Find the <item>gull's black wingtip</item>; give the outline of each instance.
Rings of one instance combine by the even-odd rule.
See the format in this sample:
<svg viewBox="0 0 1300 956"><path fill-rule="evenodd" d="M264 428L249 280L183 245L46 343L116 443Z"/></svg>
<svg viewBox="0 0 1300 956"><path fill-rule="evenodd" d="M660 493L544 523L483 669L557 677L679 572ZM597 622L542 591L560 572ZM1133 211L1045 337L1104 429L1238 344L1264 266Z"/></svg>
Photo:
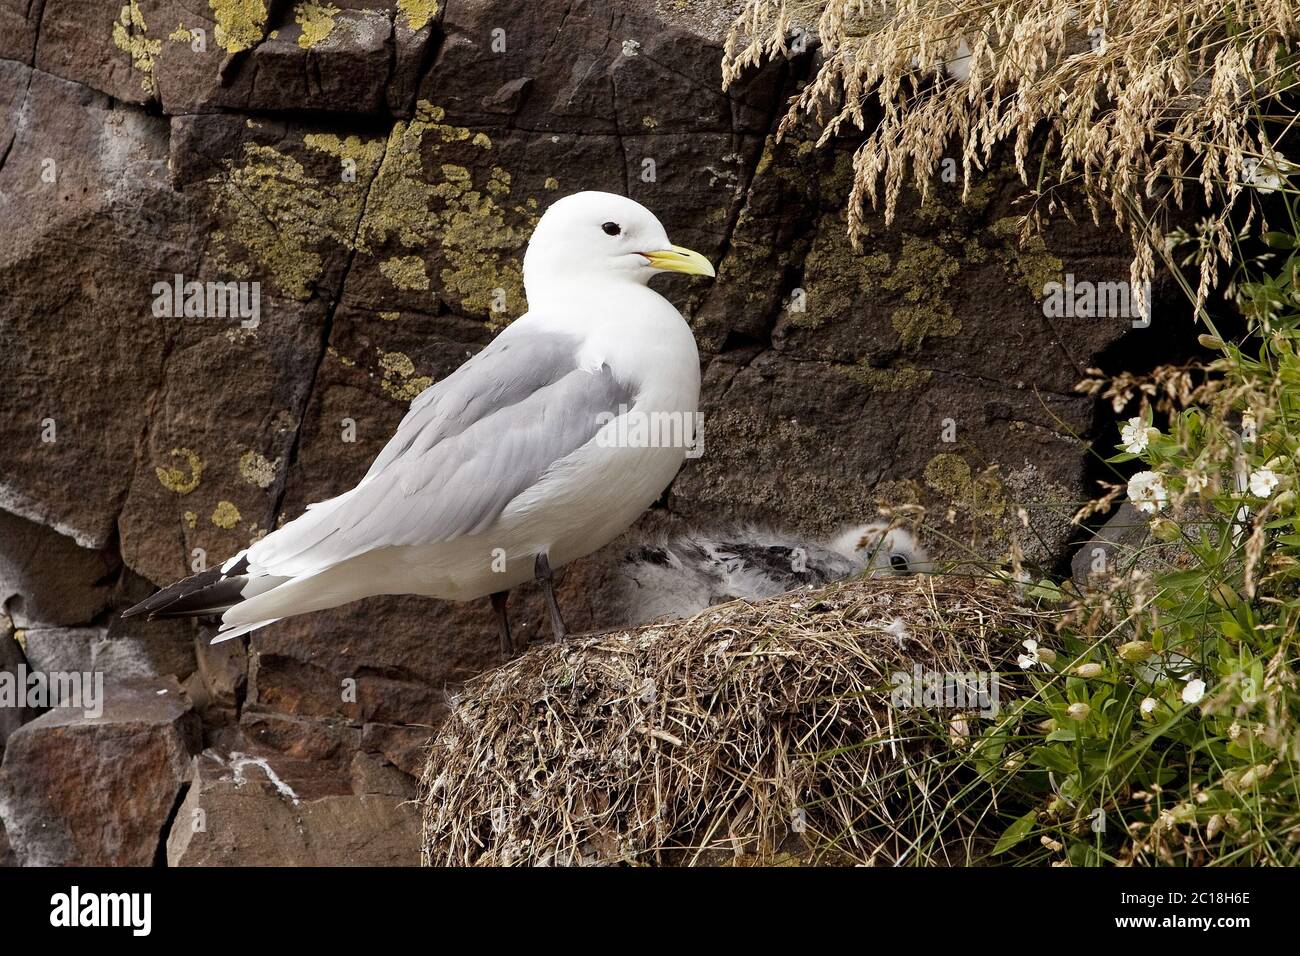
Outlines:
<svg viewBox="0 0 1300 956"><path fill-rule="evenodd" d="M150 599L146 599L122 612L121 619L127 619L143 615L149 612L149 606Z"/></svg>

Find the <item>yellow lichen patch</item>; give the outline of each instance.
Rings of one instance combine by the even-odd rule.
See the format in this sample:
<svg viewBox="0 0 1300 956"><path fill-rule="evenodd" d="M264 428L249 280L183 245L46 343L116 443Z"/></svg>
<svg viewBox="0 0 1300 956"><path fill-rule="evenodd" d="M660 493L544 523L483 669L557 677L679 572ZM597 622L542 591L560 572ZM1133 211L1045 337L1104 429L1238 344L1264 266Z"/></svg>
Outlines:
<svg viewBox="0 0 1300 956"><path fill-rule="evenodd" d="M485 151L492 145L487 135L472 135L470 130L443 123L444 110L421 100L412 121L394 125L358 234L357 248L369 252L380 244L394 239L409 248L420 249L436 242L444 265L438 275L443 290L459 300L458 306L469 312L508 318L523 312L523 287L518 255L537 220L535 200L505 208L511 189L511 175L500 167L492 168L481 188L476 187L472 173L463 165L437 162L443 143L465 143ZM426 156L442 176L434 185L425 180Z"/></svg>
<svg viewBox="0 0 1300 956"><path fill-rule="evenodd" d="M377 314L381 320L392 322L393 321L397 321L400 317L400 312L394 311L381 311Z"/></svg>
<svg viewBox="0 0 1300 956"><path fill-rule="evenodd" d="M422 291L429 289L430 283L423 260L418 256L393 257L380 263L380 272L400 289Z"/></svg>
<svg viewBox="0 0 1300 956"><path fill-rule="evenodd" d="M145 92L152 96L156 90L154 75L155 59L161 52L162 40L148 40L146 23L136 0L131 0L122 7L112 30L112 38L115 46L129 55L134 69L142 73L141 84Z"/></svg>
<svg viewBox="0 0 1300 956"><path fill-rule="evenodd" d="M328 37L335 27L335 18L340 9L327 3L319 4L307 0L294 6L295 21L303 30L297 41L300 47L309 49Z"/></svg>
<svg viewBox="0 0 1300 956"><path fill-rule="evenodd" d="M554 177L547 177L543 185L545 190L554 190L559 188L559 181Z"/></svg>
<svg viewBox="0 0 1300 956"><path fill-rule="evenodd" d="M216 505L210 519L213 525L226 530L233 529L238 523L242 517L238 509L232 502L221 500Z"/></svg>
<svg viewBox="0 0 1300 956"><path fill-rule="evenodd" d="M485 187L492 196L498 199L504 198L510 193L512 179L508 171L500 167L493 166L489 173L489 178Z"/></svg>
<svg viewBox="0 0 1300 956"><path fill-rule="evenodd" d="M275 480L277 471L278 459L274 463L255 450L249 450L240 457L239 464L239 471L243 478L251 484L264 489L270 486Z"/></svg>
<svg viewBox="0 0 1300 956"><path fill-rule="evenodd" d="M412 121L395 124L390 134L357 237L357 248L363 251L371 251L371 247L393 237L408 247L421 247L428 243L433 231L428 218L430 206L434 199L434 187L424 181L421 148L424 136L442 116L442 112L421 100Z"/></svg>
<svg viewBox="0 0 1300 956"><path fill-rule="evenodd" d="M261 42L267 17L267 6L262 0L208 0L216 22L214 36L219 45L228 52L237 52L248 49Z"/></svg>
<svg viewBox="0 0 1300 956"><path fill-rule="evenodd" d="M657 128L659 124L658 120L654 117L650 115L645 115L642 119L643 126L650 129Z"/></svg>
<svg viewBox="0 0 1300 956"><path fill-rule="evenodd" d="M169 34L168 39L172 41L190 43L193 38L191 31L182 24L178 24L176 30Z"/></svg>
<svg viewBox="0 0 1300 956"><path fill-rule="evenodd" d="M184 469L173 466L169 467L156 467L155 473L160 483L169 490L181 495L189 494L199 486L204 466L203 462L196 452L188 448L172 448L170 454L173 459L182 459L186 465Z"/></svg>
<svg viewBox="0 0 1300 956"><path fill-rule="evenodd" d="M511 175L500 166L490 169L480 188L468 167L439 161L442 144L457 143L484 150L492 148L488 136L444 123L445 111L421 100L411 121L396 123L385 142L313 133L303 138L308 148L354 162L354 175L326 185L308 174L300 163L270 147L245 143L243 164L209 182L218 188L214 202L224 227L213 231L216 262L240 279L248 275L247 256L229 255L228 243L240 246L270 272L282 292L297 299L308 298L324 267L318 244L327 239L369 255L387 255L380 270L401 288L426 290L431 282L423 264L430 256L401 255L380 247L394 243L413 251L436 245L441 286L464 311L508 319L523 312L524 300L519 255L539 217L534 197L510 203ZM425 169L437 169L441 175L437 182L426 181ZM356 184L370 182L368 190Z"/></svg>
<svg viewBox="0 0 1300 956"><path fill-rule="evenodd" d="M197 522L197 514L192 511L185 511L183 515L183 520L186 527L190 529L195 529Z"/></svg>
<svg viewBox="0 0 1300 956"><path fill-rule="evenodd" d="M409 401L413 399L432 384L432 378L428 376L416 376L414 363L406 354L399 352L380 352L380 365L383 370L383 379L381 386L386 393L399 400Z"/></svg>
<svg viewBox="0 0 1300 956"><path fill-rule="evenodd" d="M877 505L884 508L893 509L908 505L915 505L920 503L923 497L922 490L917 482L912 479L888 479L878 483L873 490L873 497Z"/></svg>
<svg viewBox="0 0 1300 956"><path fill-rule="evenodd" d="M436 14L438 10L437 0L398 0L398 7L411 30L417 31L424 27Z"/></svg>
<svg viewBox="0 0 1300 956"><path fill-rule="evenodd" d="M334 156L342 160L353 160L356 164L358 171L362 169L373 170L383 158L385 143L383 139L364 140L355 134L342 138L334 134L311 133L304 136L303 141L308 148Z"/></svg>
<svg viewBox="0 0 1300 956"><path fill-rule="evenodd" d="M243 278L250 272L239 256L223 254L226 244L238 245L266 269L284 294L300 300L308 298L324 264L317 246L327 239L349 248L362 213L365 189L358 188L356 182L342 181L325 186L309 175L299 162L269 147L245 143L243 164L210 181L215 188L214 208L229 228L213 232L219 263L236 278ZM357 160L356 179L361 182L373 175L381 150L356 138L314 137L312 147L324 151L351 151Z"/></svg>

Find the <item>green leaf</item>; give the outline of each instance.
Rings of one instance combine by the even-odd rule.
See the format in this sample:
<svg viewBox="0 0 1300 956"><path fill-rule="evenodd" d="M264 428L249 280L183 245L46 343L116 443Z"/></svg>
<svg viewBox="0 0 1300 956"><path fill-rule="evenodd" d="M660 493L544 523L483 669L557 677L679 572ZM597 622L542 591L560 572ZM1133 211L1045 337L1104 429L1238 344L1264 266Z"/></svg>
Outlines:
<svg viewBox="0 0 1300 956"><path fill-rule="evenodd" d="M999 855L1009 850L1025 838L1032 830L1037 820L1038 811L1034 810L1014 821L1001 836L992 851L992 855Z"/></svg>
<svg viewBox="0 0 1300 956"><path fill-rule="evenodd" d="M1076 760L1059 749L1039 746L1032 754L1031 759L1035 764L1058 773L1071 774L1077 771Z"/></svg>

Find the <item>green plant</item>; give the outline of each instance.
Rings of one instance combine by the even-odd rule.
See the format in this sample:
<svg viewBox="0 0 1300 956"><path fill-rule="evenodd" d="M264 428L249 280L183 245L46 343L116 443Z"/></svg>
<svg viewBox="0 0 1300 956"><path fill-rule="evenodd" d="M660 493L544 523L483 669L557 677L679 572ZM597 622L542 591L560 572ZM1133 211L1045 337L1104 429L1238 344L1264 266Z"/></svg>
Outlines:
<svg viewBox="0 0 1300 956"><path fill-rule="evenodd" d="M1300 516L1296 511L1297 461L1300 449L1300 288L1300 228L1295 197L1287 198L1288 230L1268 233L1271 252L1250 261L1232 290L1250 331L1240 343L1202 336L1220 356L1206 367L1206 381L1176 398L1128 378L1114 393L1139 400L1142 410L1123 426L1116 462L1139 460L1143 468L1128 481L1128 496L1149 526L1150 536L1141 546L1113 555L1097 590L1074 596L1049 584L1039 591L1062 608L1053 663L1029 662L1030 691L981 742L999 757L979 767L987 779L1031 809L1008 826L997 855L1006 860L1139 864L1295 864L1300 858L1300 692L1295 671L1300 660ZM1169 427L1153 428L1152 394L1165 396Z"/></svg>

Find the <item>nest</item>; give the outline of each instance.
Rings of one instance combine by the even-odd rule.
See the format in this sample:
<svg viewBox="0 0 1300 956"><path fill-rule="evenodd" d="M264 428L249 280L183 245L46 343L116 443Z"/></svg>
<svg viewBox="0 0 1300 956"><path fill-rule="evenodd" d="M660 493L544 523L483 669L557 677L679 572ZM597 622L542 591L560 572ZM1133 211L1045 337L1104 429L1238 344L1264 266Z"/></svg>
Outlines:
<svg viewBox="0 0 1300 956"><path fill-rule="evenodd" d="M923 576L847 582L752 604L736 600L688 619L541 646L467 684L431 747L421 786L425 865L528 865L602 863L689 865L740 861L844 863L965 863L976 856L991 798L959 751L969 751L977 723L969 710L890 704L901 674L989 674L1003 701L1009 689L996 676L1021 641L1038 637L1044 614L1018 603L1005 585L983 580Z"/></svg>

